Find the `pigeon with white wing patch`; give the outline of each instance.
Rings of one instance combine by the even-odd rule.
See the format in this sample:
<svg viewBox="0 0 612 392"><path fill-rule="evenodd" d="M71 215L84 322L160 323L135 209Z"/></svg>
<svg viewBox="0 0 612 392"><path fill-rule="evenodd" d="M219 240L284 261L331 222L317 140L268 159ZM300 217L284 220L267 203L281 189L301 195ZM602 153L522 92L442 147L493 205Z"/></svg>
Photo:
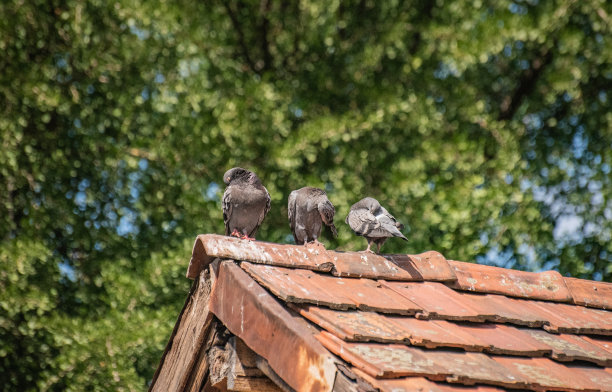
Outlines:
<svg viewBox="0 0 612 392"><path fill-rule="evenodd" d="M380 248L388 238L395 237L399 237L406 241L408 240L400 231L404 226L399 222L375 199L370 197L366 197L351 206L349 213L345 221L357 235L365 237L368 242L366 252L373 252L370 248L373 242L377 245L377 252L380 252Z"/></svg>

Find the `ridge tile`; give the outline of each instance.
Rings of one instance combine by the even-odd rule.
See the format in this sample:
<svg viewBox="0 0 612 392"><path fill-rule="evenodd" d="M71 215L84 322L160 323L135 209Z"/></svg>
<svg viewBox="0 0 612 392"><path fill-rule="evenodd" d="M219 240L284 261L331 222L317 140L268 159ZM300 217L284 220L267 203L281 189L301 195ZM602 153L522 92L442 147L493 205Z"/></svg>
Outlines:
<svg viewBox="0 0 612 392"><path fill-rule="evenodd" d="M390 260L404 270L412 271L422 278L419 280L434 281L454 281L457 279L453 269L450 266L447 261L441 253L434 251L428 251L423 253L415 255L405 254L395 254L383 255L386 259Z"/></svg>
<svg viewBox="0 0 612 392"><path fill-rule="evenodd" d="M588 334L607 335L612 335L612 311L609 311L566 304L540 301L529 301L529 307L541 309L542 315L546 315L549 324L543 327L551 332L560 333Z"/></svg>
<svg viewBox="0 0 612 392"><path fill-rule="evenodd" d="M286 245L260 241L248 241L233 237L211 234L198 235L195 241L187 274L187 278L194 279L199 275L200 271L216 258L225 258L240 261L249 261L257 263L315 270L329 272L333 265L327 251L323 248L309 248L302 246Z"/></svg>
<svg viewBox="0 0 612 392"><path fill-rule="evenodd" d="M533 299L563 302L572 302L572 297L560 273L555 271L547 271L538 273L521 271L485 265L449 260L448 262L455 271L458 280L450 286L462 290L480 292Z"/></svg>
<svg viewBox="0 0 612 392"><path fill-rule="evenodd" d="M607 310L612 310L612 283L602 282L573 278L569 277L565 277L564 280L572 296L574 303L580 305L599 308Z"/></svg>
<svg viewBox="0 0 612 392"><path fill-rule="evenodd" d="M423 277L417 269L413 268L403 268L395 263L394 261L377 254L362 252L330 252L333 263L332 273L334 276L360 278L382 279L406 281L422 281Z"/></svg>

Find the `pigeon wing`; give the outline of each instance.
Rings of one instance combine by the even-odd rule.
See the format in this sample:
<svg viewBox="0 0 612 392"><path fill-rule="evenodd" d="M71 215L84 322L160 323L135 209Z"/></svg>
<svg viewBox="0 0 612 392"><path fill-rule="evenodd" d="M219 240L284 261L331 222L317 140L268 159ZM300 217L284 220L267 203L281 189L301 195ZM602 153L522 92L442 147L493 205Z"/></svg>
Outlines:
<svg viewBox="0 0 612 392"><path fill-rule="evenodd" d="M404 225L396 220L396 218L389 213L383 206L380 207L384 215L389 218L398 229L401 230L404 228Z"/></svg>
<svg viewBox="0 0 612 392"><path fill-rule="evenodd" d="M256 225L254 227L248 235L251 237L255 236L265 217L269 211L271 207L271 199L269 194L266 188L262 186L265 196L265 207L260 211L259 216L256 217L257 219Z"/></svg>
<svg viewBox="0 0 612 392"><path fill-rule="evenodd" d="M296 220L295 222L296 216L296 205L297 191L292 191L289 196L288 201L288 217L290 225L290 227L296 243L298 242L295 232Z"/></svg>
<svg viewBox="0 0 612 392"><path fill-rule="evenodd" d="M381 225L379 229L380 231L376 233L379 236L388 236L399 237L407 241L407 238L399 231L404 226L396 220L387 210L381 207L381 213L375 216Z"/></svg>
<svg viewBox="0 0 612 392"><path fill-rule="evenodd" d="M232 212L232 208L231 197L232 199L231 191L232 187L228 186L225 191L223 197L222 202L223 218L225 226L225 235L230 235L230 228L229 223L231 216Z"/></svg>
<svg viewBox="0 0 612 392"><path fill-rule="evenodd" d="M334 236L337 237L337 231L333 220L335 213L335 209L333 205L326 196L323 195L320 200L317 207L322 220L331 230Z"/></svg>
<svg viewBox="0 0 612 392"><path fill-rule="evenodd" d="M371 235L371 233L380 229L380 224L375 217L369 210L365 209L356 209L351 211L350 211L347 217L346 222L354 230L357 235L365 236L366 237Z"/></svg>
<svg viewBox="0 0 612 392"><path fill-rule="evenodd" d="M252 235L256 234L255 233L262 223L266 215L267 215L271 208L271 198L269 194L269 193L265 187L262 187L265 194L266 202L265 208L262 211L259 217L258 218L257 226Z"/></svg>

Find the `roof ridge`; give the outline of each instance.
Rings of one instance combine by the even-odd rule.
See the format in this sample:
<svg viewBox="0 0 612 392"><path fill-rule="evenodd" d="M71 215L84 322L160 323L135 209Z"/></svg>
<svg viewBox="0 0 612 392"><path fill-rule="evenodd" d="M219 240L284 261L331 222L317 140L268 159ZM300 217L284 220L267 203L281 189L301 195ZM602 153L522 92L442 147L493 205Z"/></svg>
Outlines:
<svg viewBox="0 0 612 392"><path fill-rule="evenodd" d="M608 310L612 309L612 283L600 282L562 276L558 271L530 272L446 259L442 254L436 251L428 251L417 255L403 254L381 255L359 252L328 250L321 246L312 246L281 244L259 241L247 241L236 238L214 234L203 234L196 237L187 274L188 278L193 279L216 258L228 259L329 273L341 277L366 278L402 281L439 281L456 290L496 294L527 299L569 303Z"/></svg>
<svg viewBox="0 0 612 392"><path fill-rule="evenodd" d="M515 297L545 300L560 302L571 302L572 298L569 290L566 286L562 275L556 271L529 272L473 263L469 263L452 260L448 260L457 277L457 281L451 284L451 287L462 290L499 294Z"/></svg>

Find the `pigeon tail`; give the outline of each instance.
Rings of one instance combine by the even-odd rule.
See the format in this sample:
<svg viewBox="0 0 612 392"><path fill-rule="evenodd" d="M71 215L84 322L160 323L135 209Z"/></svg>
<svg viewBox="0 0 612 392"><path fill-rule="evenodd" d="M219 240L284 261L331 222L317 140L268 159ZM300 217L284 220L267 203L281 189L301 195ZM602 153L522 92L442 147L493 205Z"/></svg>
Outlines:
<svg viewBox="0 0 612 392"><path fill-rule="evenodd" d="M322 220L325 224L325 225L329 226L334 236L337 237L337 231L335 227L333 219L334 219L335 211L333 204L325 196L324 199L319 202L317 206L320 215Z"/></svg>
<svg viewBox="0 0 612 392"><path fill-rule="evenodd" d="M392 234L393 237L397 237L401 238L406 241L408 241L408 240L395 226L389 227L384 227L389 230L390 234Z"/></svg>
<svg viewBox="0 0 612 392"><path fill-rule="evenodd" d="M330 230L331 230L334 237L337 237L338 235L337 230L334 224L332 222L329 226Z"/></svg>

